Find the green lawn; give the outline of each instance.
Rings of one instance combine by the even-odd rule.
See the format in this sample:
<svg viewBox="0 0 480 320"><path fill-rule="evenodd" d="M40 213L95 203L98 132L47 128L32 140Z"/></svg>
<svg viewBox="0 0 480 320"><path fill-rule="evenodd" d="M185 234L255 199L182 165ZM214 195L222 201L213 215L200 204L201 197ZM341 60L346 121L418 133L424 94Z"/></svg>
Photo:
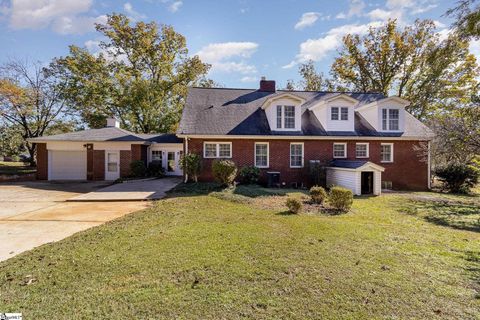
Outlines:
<svg viewBox="0 0 480 320"><path fill-rule="evenodd" d="M11 175L20 175L24 174L35 173L37 168L33 167L29 166L29 165L22 162L8 162L0 161L0 174Z"/></svg>
<svg viewBox="0 0 480 320"><path fill-rule="evenodd" d="M0 312L22 312L25 319L137 318L226 319L249 318L261 319L296 318L391 319L434 318L480 319L480 236L474 220L465 221L461 213L457 214L462 223L451 217L444 224L431 219L435 212L427 205L439 202L446 207L439 215L459 210L458 203L477 208L464 211L467 216L478 214L480 198L425 193L392 194L379 197L355 198L352 212L332 216L315 213L288 215L283 205L287 191L278 192L259 188L253 189L244 187L222 192L210 185L203 185L194 189L181 187L167 199L156 202L153 207L20 255L0 264ZM305 197L302 193L294 192L294 196Z"/></svg>

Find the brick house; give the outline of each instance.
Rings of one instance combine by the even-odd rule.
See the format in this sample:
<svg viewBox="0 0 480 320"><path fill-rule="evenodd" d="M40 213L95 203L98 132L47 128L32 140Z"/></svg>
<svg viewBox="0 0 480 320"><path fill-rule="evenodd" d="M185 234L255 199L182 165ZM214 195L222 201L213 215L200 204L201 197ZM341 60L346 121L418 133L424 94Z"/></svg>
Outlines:
<svg viewBox="0 0 480 320"><path fill-rule="evenodd" d="M381 189L427 190L430 185L430 159L423 150L430 145L433 134L428 128L404 109L410 102L397 97L387 97L378 93L356 93L297 91L275 90L275 81L262 80L258 89L190 88L188 94L177 134L137 134L121 129L116 119L109 119L105 128L87 130L31 139L37 146L37 179L60 180L112 180L130 175L130 162L141 159L146 165L155 161L161 163L168 175L183 175L179 162L183 153L198 153L202 159L201 181L212 181L211 164L213 160L224 158L233 160L238 167L253 166L260 168L262 182L266 182L269 176L280 186L308 186L312 184L310 169L319 164L326 167L326 184L339 185L352 189L355 194L380 194Z"/></svg>
<svg viewBox="0 0 480 320"><path fill-rule="evenodd" d="M261 168L261 178L265 183L268 174L275 176L281 186L311 186L310 167L318 163L326 165L327 185L343 185L353 190L355 194L373 193L380 194L382 188L414 190L427 190L430 185L430 158L420 151L429 145L434 133L404 109L410 102L397 97L389 97L376 93L356 93L289 91L275 90L275 81L261 80L259 89L190 88L177 136L184 139L184 152L201 154L202 160L202 171L199 179L206 182L212 179L211 164L214 159L225 158L233 160L239 166L255 166Z"/></svg>

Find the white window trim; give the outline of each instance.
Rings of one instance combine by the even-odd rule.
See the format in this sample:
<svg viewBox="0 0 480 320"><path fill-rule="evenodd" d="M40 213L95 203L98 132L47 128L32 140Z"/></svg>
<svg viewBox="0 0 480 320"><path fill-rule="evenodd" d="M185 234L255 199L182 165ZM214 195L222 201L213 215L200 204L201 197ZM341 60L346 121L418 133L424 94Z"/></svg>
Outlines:
<svg viewBox="0 0 480 320"><path fill-rule="evenodd" d="M255 142L254 147L254 166L258 168L269 168L269 142ZM257 157L256 150L256 146L258 145L267 145L267 165L265 166L257 166L256 161L256 155Z"/></svg>
<svg viewBox="0 0 480 320"><path fill-rule="evenodd" d="M208 141L204 141L203 146L203 158L208 159L231 159L233 155L232 144L232 142L226 142ZM226 144L230 145L230 156L228 157L220 157L220 144ZM216 153L215 157L207 157L206 154L206 144L215 144L216 146Z"/></svg>
<svg viewBox="0 0 480 320"><path fill-rule="evenodd" d="M394 144L392 143L381 143L381 146L387 145L391 146L391 154L390 161L385 161L381 159L380 163L393 163L394 161ZM380 157L382 157L381 155L380 153ZM380 151L381 153L381 150Z"/></svg>
<svg viewBox="0 0 480 320"><path fill-rule="evenodd" d="M277 104L275 110L275 122L276 130L283 131L295 131L299 128L297 126L298 124L297 113L299 112L297 109L297 105L291 104ZM294 118L293 116L294 122L294 127L292 128L286 128L285 125L285 118L286 120L285 113L286 115L285 108L287 106L293 107L294 113ZM280 106L281 112L281 127L278 127L277 110L278 106Z"/></svg>
<svg viewBox="0 0 480 320"><path fill-rule="evenodd" d="M349 116L350 111L348 107L340 107L339 110L339 121L349 121L349 120L350 114ZM342 119L342 109L346 109L347 111L347 119Z"/></svg>
<svg viewBox="0 0 480 320"><path fill-rule="evenodd" d="M382 131L387 132L400 132L401 130L401 109L396 107L382 107L380 113L380 120L381 120L380 124ZM398 115L399 113L398 120L398 129L394 130L390 129L390 111L388 110L398 110ZM386 122L387 127L385 130L383 127L383 110L387 110L386 115L387 113L387 117Z"/></svg>
<svg viewBox="0 0 480 320"><path fill-rule="evenodd" d="M293 142L295 143L290 143L289 150L289 160L290 168L303 168L304 166L304 151L305 153L304 147L304 143L302 142ZM301 163L301 166L292 166L291 159L292 154L291 153L291 146L294 145L302 145Z"/></svg>
<svg viewBox="0 0 480 320"><path fill-rule="evenodd" d="M355 157L358 158L369 158L369 143L359 142L361 143L356 143L356 148L358 144L359 145L366 145L366 156L357 156L357 150L355 147Z"/></svg>
<svg viewBox="0 0 480 320"><path fill-rule="evenodd" d="M347 157L347 143L333 143L332 152L333 158L342 159L348 158ZM335 156L335 145L343 145L344 147L344 155L343 157Z"/></svg>
<svg viewBox="0 0 480 320"><path fill-rule="evenodd" d="M340 119L340 115L341 111L340 107L336 106L331 106L330 109L330 121L339 121ZM333 112L332 112L335 107L338 110L337 115L338 115L338 119L332 119L333 115Z"/></svg>

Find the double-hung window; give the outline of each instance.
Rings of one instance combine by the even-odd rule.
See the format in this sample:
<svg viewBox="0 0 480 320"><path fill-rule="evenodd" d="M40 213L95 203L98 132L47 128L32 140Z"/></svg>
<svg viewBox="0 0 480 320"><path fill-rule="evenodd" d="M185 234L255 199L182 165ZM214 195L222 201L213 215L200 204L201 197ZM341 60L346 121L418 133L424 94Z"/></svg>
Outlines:
<svg viewBox="0 0 480 320"><path fill-rule="evenodd" d="M394 131L399 130L399 113L400 113L399 109L395 109L385 108L383 109L382 110L382 129L385 130L390 130Z"/></svg>
<svg viewBox="0 0 480 320"><path fill-rule="evenodd" d="M389 162L393 162L393 143L382 143L381 146L381 162L387 163Z"/></svg>
<svg viewBox="0 0 480 320"><path fill-rule="evenodd" d="M268 168L269 164L269 146L268 142L259 142L255 143L255 166L261 168Z"/></svg>
<svg viewBox="0 0 480 320"><path fill-rule="evenodd" d="M339 108L337 107L332 107L331 110L331 120L339 120Z"/></svg>
<svg viewBox="0 0 480 320"><path fill-rule="evenodd" d="M347 144L345 143L334 143L333 146L333 157L336 158L346 158L347 156Z"/></svg>
<svg viewBox="0 0 480 320"><path fill-rule="evenodd" d="M231 142L204 142L204 158L231 158L232 156L232 146Z"/></svg>
<svg viewBox="0 0 480 320"><path fill-rule="evenodd" d="M281 105L277 105L276 110L276 121L277 129L295 129L295 106Z"/></svg>
<svg viewBox="0 0 480 320"><path fill-rule="evenodd" d="M367 143L356 143L356 158L368 158L369 156L369 144Z"/></svg>
<svg viewBox="0 0 480 320"><path fill-rule="evenodd" d="M344 120L344 121L348 120L348 107L331 107L331 120Z"/></svg>
<svg viewBox="0 0 480 320"><path fill-rule="evenodd" d="M290 167L294 168L298 168L303 167L303 154L304 152L303 147L304 147L303 143L291 143L290 146Z"/></svg>

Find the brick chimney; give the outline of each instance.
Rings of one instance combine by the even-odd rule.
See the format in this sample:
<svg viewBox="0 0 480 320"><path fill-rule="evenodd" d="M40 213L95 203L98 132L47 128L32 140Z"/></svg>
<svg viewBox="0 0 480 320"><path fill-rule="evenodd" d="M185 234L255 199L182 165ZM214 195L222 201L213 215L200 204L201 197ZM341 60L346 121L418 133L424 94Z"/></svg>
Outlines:
<svg viewBox="0 0 480 320"><path fill-rule="evenodd" d="M260 86L259 91L270 92L275 92L276 90L276 84L274 80L266 80L266 78L264 77L262 77L260 82Z"/></svg>

